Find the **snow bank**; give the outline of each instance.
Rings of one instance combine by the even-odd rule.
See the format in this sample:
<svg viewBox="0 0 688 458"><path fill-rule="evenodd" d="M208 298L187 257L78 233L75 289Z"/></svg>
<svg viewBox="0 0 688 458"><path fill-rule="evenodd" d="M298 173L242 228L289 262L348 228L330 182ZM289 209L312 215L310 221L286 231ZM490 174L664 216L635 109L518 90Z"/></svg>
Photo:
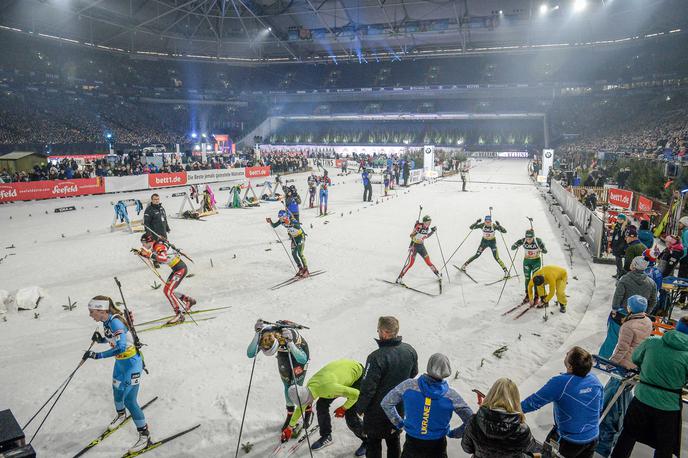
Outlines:
<svg viewBox="0 0 688 458"><path fill-rule="evenodd" d="M15 298L15 302L18 310L33 310L40 307L46 296L45 292L38 286L30 286L32 287L23 288L17 291Z"/></svg>

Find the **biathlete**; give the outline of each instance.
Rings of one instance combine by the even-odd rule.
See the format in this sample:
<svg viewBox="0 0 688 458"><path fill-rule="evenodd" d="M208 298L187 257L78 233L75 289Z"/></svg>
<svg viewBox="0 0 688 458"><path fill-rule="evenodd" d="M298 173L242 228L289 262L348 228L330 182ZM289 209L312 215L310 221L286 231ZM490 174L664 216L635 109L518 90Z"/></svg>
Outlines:
<svg viewBox="0 0 688 458"><path fill-rule="evenodd" d="M102 352L86 351L82 359L101 359L115 357L112 386L115 408L117 413L115 418L108 426L109 430L117 429L126 419L126 410L128 410L139 433L138 441L129 449L130 453L141 451L152 443L145 416L137 401L140 384L140 379L143 368L143 360L141 355L134 344L134 340L121 312L114 304L111 298L104 296L95 296L88 304L89 315L96 321L103 322L104 336L97 331L92 336L93 341L99 343L108 343L111 348Z"/></svg>
<svg viewBox="0 0 688 458"><path fill-rule="evenodd" d="M402 283L402 278L414 264L416 255L419 254L437 277L441 279L441 274L431 261L428 253L424 245L424 241L435 233L436 227L429 227L432 221L430 216L427 215L422 218L422 221L416 221L413 231L410 235L411 239L407 260L398 277L395 283Z"/></svg>
<svg viewBox="0 0 688 458"><path fill-rule="evenodd" d="M320 191L319 195L320 201L319 213L321 216L327 214L328 198L328 189L332 182L328 175L327 170L324 170L323 176L319 179L320 185Z"/></svg>
<svg viewBox="0 0 688 458"><path fill-rule="evenodd" d="M317 177L313 174L311 174L308 178L307 180L309 196L309 208L314 208L314 204L316 195L317 183Z"/></svg>
<svg viewBox="0 0 688 458"><path fill-rule="evenodd" d="M286 404L287 417L280 431L288 427L293 414L295 406L288 396L288 388L295 383L302 386L306 376L309 358L309 350L307 342L295 328L276 326L265 324L262 320L258 320L254 326L255 335L247 349L248 358L254 358L259 350L267 356L277 355L277 361L279 374L284 386L284 393ZM312 411L308 409L305 416L305 424L309 424ZM292 367L294 376L292 378Z"/></svg>
<svg viewBox="0 0 688 458"><path fill-rule="evenodd" d="M304 254L305 240L306 235L302 228L301 223L295 219L290 217L289 213L285 210L280 210L278 213L278 221L274 223L270 217L266 218L266 220L274 229L280 225L284 226L291 240L291 247L292 255L298 267L298 271L296 276L305 277L309 276L309 273L305 256Z"/></svg>
<svg viewBox="0 0 688 458"><path fill-rule="evenodd" d="M155 240L151 234L146 233L141 236L142 249L136 250L132 250L140 256L151 260L160 264L167 264L172 270L167 280L163 289L164 294L172 307L175 315L167 324L179 323L184 321L184 312L189 311L192 306L196 304L196 300L184 294L175 291L187 274L188 270L187 266L181 258L180 253L169 246L164 239Z"/></svg>
<svg viewBox="0 0 688 458"><path fill-rule="evenodd" d="M533 273L542 267L541 254L547 253L546 247L540 238L536 238L533 230L530 229L525 232L525 237L515 242L511 247L512 250L516 250L519 246L523 246L524 250L523 269L525 281L525 296L522 303L524 304L529 301L528 290L528 285Z"/></svg>
<svg viewBox="0 0 688 458"><path fill-rule="evenodd" d="M465 262L459 270L465 271L468 265L481 256L484 250L488 247L492 252L493 256L504 272L505 278L508 274L508 270L502 261L499 257L497 247L495 231L506 233L506 229L501 226L498 221L494 225L492 222L492 216L486 215L483 222L479 219L469 227L471 230L476 229L482 229L483 233L481 241L476 253Z"/></svg>

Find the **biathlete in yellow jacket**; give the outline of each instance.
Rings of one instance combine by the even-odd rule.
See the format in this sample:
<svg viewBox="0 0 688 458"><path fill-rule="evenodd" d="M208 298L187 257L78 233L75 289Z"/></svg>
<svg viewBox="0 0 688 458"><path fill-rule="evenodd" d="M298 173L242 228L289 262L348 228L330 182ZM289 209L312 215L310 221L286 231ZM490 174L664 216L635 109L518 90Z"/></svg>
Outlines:
<svg viewBox="0 0 688 458"><path fill-rule="evenodd" d="M557 301L559 305L561 314L566 312L567 300L565 292L567 281L567 272L565 268L553 265L549 265L543 267L535 272L528 284L528 290L529 302L531 306L535 305L538 298L543 300L541 305L546 306L549 301L556 295ZM549 288L546 291L545 287Z"/></svg>
<svg viewBox="0 0 688 458"><path fill-rule="evenodd" d="M365 456L366 441L363 431L362 422L356 411L355 405L358 400L360 383L364 370L363 365L357 361L349 359L340 359L329 363L312 376L305 386L293 385L289 387L288 392L290 398L297 407L288 427L282 432L282 440L289 440L300 417L302 407L316 403L316 412L318 421L320 438L312 444L311 449L316 450L332 445L332 429L329 408L333 401L340 397L346 398L346 402L340 407L335 410L335 417L340 418L344 417L348 428L363 442L357 451L356 456Z"/></svg>

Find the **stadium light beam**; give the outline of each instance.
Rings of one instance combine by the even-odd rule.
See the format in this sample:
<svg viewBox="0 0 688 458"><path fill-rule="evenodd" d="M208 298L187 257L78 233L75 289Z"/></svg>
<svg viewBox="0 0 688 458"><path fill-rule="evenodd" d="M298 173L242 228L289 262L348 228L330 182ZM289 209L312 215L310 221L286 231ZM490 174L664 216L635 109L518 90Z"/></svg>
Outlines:
<svg viewBox="0 0 688 458"><path fill-rule="evenodd" d="M577 13L577 12L581 12L586 9L587 5L587 0L575 0L573 6L573 11Z"/></svg>
<svg viewBox="0 0 688 458"><path fill-rule="evenodd" d="M540 5L539 10L540 15L544 15L548 12L548 8L547 4L544 4L544 3Z"/></svg>

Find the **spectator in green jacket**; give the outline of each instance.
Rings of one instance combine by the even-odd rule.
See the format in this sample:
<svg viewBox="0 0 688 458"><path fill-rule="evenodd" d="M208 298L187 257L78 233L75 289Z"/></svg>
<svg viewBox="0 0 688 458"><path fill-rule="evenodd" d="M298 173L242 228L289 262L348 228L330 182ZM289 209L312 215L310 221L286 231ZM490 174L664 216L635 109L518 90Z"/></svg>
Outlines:
<svg viewBox="0 0 688 458"><path fill-rule="evenodd" d="M638 234L636 226L629 226L626 230L624 234L627 245L624 252L624 262L623 264L624 274L628 273L631 269L631 264L634 258L638 256L642 256L644 251L646 248L644 244L638 239Z"/></svg>
<svg viewBox="0 0 688 458"><path fill-rule="evenodd" d="M639 441L655 449L655 458L671 458L672 454L679 454L681 435L681 398L682 388L688 381L688 316L684 316L678 323L676 329L668 331L661 337L651 337L642 342L633 353L632 362L640 368L640 381L635 390L635 395L626 413L621 434L611 456L613 458L627 458L631 456L635 443Z"/></svg>

